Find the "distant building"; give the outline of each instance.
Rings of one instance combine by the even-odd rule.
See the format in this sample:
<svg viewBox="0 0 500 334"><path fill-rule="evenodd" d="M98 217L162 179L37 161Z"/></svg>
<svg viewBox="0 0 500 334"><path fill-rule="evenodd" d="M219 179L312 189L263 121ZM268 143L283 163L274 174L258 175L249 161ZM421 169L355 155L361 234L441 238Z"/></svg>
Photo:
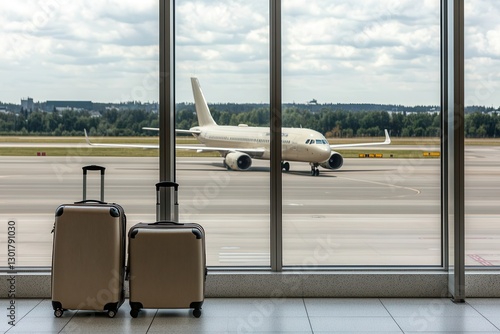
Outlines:
<svg viewBox="0 0 500 334"><path fill-rule="evenodd" d="M46 112L47 111L62 110L74 110L78 111L85 110L89 110L87 111L93 110L93 102L89 101L47 101L45 105Z"/></svg>
<svg viewBox="0 0 500 334"><path fill-rule="evenodd" d="M34 104L33 99L28 97L27 99L21 99L21 107L25 110L32 112L34 109Z"/></svg>

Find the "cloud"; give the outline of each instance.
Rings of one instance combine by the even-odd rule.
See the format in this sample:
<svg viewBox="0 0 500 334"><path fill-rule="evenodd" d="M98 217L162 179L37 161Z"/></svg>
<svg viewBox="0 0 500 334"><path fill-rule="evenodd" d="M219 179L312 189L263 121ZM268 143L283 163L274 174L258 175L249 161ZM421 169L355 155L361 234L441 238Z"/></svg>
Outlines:
<svg viewBox="0 0 500 334"><path fill-rule="evenodd" d="M134 1L100 0L47 0L43 1L21 0L7 5L4 1L0 6L0 20L7 23L1 28L0 45L5 52L0 53L0 62L10 69L11 77L16 82L0 92L0 100L19 103L19 99L24 96L32 96L36 100L59 99L70 99L105 101L119 101L136 87L153 71L157 72L159 52L158 3L153 0ZM148 94L141 96L146 100L158 100L158 88L148 90Z"/></svg>
<svg viewBox="0 0 500 334"><path fill-rule="evenodd" d="M321 102L360 102L418 104L438 104L440 79L440 0L307 0L283 0L283 64L284 102L304 102L314 98ZM17 81L0 90L0 101L18 102L21 97L29 95L41 100L69 96L84 100L117 101L134 91L158 69L159 41L158 4L157 0L72 0L20 0L0 3L0 21L5 22L0 29L0 67L5 75ZM269 81L269 0L176 0L176 89L178 101L192 101L189 77L198 76L208 99L214 102L267 102ZM476 91L486 84L496 92L480 99L485 103L500 103L496 89L500 80L497 75L492 75L500 65L500 25L497 21L500 5L490 0L468 0L466 4L466 63L467 87ZM145 100L158 100L158 89L151 89L149 84Z"/></svg>

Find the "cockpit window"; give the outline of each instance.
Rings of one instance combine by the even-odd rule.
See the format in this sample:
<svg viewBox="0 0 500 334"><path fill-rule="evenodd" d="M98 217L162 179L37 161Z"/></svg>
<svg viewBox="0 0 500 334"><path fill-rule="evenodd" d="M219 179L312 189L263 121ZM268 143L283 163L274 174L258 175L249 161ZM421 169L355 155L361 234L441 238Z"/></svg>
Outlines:
<svg viewBox="0 0 500 334"><path fill-rule="evenodd" d="M307 139L305 143L306 144L311 144L309 145L316 144L329 144L327 140L323 139Z"/></svg>

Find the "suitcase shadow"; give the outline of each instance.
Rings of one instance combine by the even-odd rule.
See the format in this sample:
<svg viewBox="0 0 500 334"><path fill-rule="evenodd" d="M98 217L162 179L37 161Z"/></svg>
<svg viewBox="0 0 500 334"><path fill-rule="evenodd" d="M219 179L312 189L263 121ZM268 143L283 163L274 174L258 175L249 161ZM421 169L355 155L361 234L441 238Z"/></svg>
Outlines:
<svg viewBox="0 0 500 334"><path fill-rule="evenodd" d="M191 318L195 319L193 315L192 314L192 310L184 309L159 309L155 317L158 318Z"/></svg>

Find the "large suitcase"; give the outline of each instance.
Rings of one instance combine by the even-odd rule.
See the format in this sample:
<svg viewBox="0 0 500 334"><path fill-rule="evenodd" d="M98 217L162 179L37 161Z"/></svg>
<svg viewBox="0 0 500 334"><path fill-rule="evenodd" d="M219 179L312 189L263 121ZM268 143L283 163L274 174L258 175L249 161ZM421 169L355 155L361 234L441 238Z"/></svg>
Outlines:
<svg viewBox="0 0 500 334"><path fill-rule="evenodd" d="M143 308L186 308L193 309L193 315L199 318L204 300L206 273L205 234L203 227L198 224L192 223L181 223L170 221L160 221L153 223L140 223L133 226L128 232L129 248L128 263L130 298L129 302L131 307L130 315L135 318ZM177 184L169 182L157 183L157 198L160 186L174 186L177 193Z"/></svg>
<svg viewBox="0 0 500 334"><path fill-rule="evenodd" d="M92 165L83 167L83 201L59 206L56 211L53 233L52 274L51 281L52 297L52 304L55 317L61 317L65 309L107 311L108 317L114 317L124 301L125 295L124 287L125 267L126 218L123 208L117 204L104 202L104 175L105 167ZM101 200L86 200L86 187L87 171L101 171Z"/></svg>

